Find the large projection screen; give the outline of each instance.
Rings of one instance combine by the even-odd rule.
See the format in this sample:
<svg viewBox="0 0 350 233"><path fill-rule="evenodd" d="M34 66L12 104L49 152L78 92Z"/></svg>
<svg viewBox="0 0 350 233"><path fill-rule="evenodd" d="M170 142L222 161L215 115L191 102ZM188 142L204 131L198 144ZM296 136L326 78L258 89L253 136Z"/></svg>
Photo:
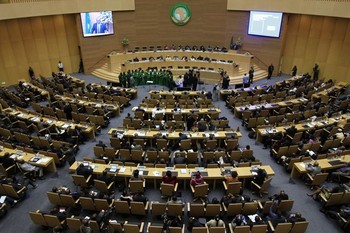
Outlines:
<svg viewBox="0 0 350 233"><path fill-rule="evenodd" d="M281 27L282 23L283 13L279 12L273 12L255 11L251 11L250 14L249 21L248 34L251 35L263 36L268 37L272 37L276 38L280 37Z"/></svg>
<svg viewBox="0 0 350 233"><path fill-rule="evenodd" d="M111 11L104 11L100 12L90 12L80 13L82 26L83 36L86 37L101 36L114 34L113 20Z"/></svg>

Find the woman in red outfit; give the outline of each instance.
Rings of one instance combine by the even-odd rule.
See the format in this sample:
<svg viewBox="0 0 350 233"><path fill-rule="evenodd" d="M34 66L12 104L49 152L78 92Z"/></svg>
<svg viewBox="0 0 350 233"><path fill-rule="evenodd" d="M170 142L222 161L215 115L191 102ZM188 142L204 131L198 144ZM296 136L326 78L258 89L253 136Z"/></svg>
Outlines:
<svg viewBox="0 0 350 233"><path fill-rule="evenodd" d="M171 184L175 185L177 182L177 177L172 175L172 172L171 171L167 171L165 175L164 175L162 179L163 181L163 183L167 184Z"/></svg>

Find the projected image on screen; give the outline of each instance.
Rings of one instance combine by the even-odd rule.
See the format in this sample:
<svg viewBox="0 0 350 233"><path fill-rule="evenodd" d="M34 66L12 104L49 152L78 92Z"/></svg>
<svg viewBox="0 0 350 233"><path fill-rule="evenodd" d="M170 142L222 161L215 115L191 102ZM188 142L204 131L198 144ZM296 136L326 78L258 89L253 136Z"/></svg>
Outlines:
<svg viewBox="0 0 350 233"><path fill-rule="evenodd" d="M84 37L107 35L114 34L113 22L112 13L111 11L103 11L101 12L91 12L81 13L81 18L83 33Z"/></svg>
<svg viewBox="0 0 350 233"><path fill-rule="evenodd" d="M282 19L283 14L279 12L269 12L255 11L251 11L250 14L248 32L249 35L254 35L272 37L279 37L281 29Z"/></svg>

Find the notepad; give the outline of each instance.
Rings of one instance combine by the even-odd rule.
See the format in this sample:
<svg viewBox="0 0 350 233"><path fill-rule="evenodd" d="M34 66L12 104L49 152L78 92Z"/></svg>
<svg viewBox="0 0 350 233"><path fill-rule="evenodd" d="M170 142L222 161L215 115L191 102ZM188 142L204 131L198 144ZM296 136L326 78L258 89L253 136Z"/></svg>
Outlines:
<svg viewBox="0 0 350 233"><path fill-rule="evenodd" d="M181 174L186 174L187 173L187 169L181 169L180 172L181 170Z"/></svg>

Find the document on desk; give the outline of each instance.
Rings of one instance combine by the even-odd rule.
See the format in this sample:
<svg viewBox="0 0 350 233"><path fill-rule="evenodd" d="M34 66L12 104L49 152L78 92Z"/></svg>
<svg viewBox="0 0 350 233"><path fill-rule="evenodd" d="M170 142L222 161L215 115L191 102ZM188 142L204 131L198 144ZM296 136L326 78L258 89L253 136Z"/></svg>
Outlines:
<svg viewBox="0 0 350 233"><path fill-rule="evenodd" d="M158 171L153 171L153 175L156 176L160 176L160 172Z"/></svg>
<svg viewBox="0 0 350 233"><path fill-rule="evenodd" d="M181 170L181 174L186 174L187 173L187 169L181 169L180 172Z"/></svg>
<svg viewBox="0 0 350 233"><path fill-rule="evenodd" d="M305 169L306 165L305 163L302 163L299 165Z"/></svg>
<svg viewBox="0 0 350 233"><path fill-rule="evenodd" d="M66 129L67 128L72 124L69 123L64 123L62 126L62 128Z"/></svg>
<svg viewBox="0 0 350 233"><path fill-rule="evenodd" d="M36 122L39 122L40 120L41 119L37 116L33 117L29 120Z"/></svg>
<svg viewBox="0 0 350 233"><path fill-rule="evenodd" d="M121 167L119 171L119 173L124 173L126 169L125 167Z"/></svg>

